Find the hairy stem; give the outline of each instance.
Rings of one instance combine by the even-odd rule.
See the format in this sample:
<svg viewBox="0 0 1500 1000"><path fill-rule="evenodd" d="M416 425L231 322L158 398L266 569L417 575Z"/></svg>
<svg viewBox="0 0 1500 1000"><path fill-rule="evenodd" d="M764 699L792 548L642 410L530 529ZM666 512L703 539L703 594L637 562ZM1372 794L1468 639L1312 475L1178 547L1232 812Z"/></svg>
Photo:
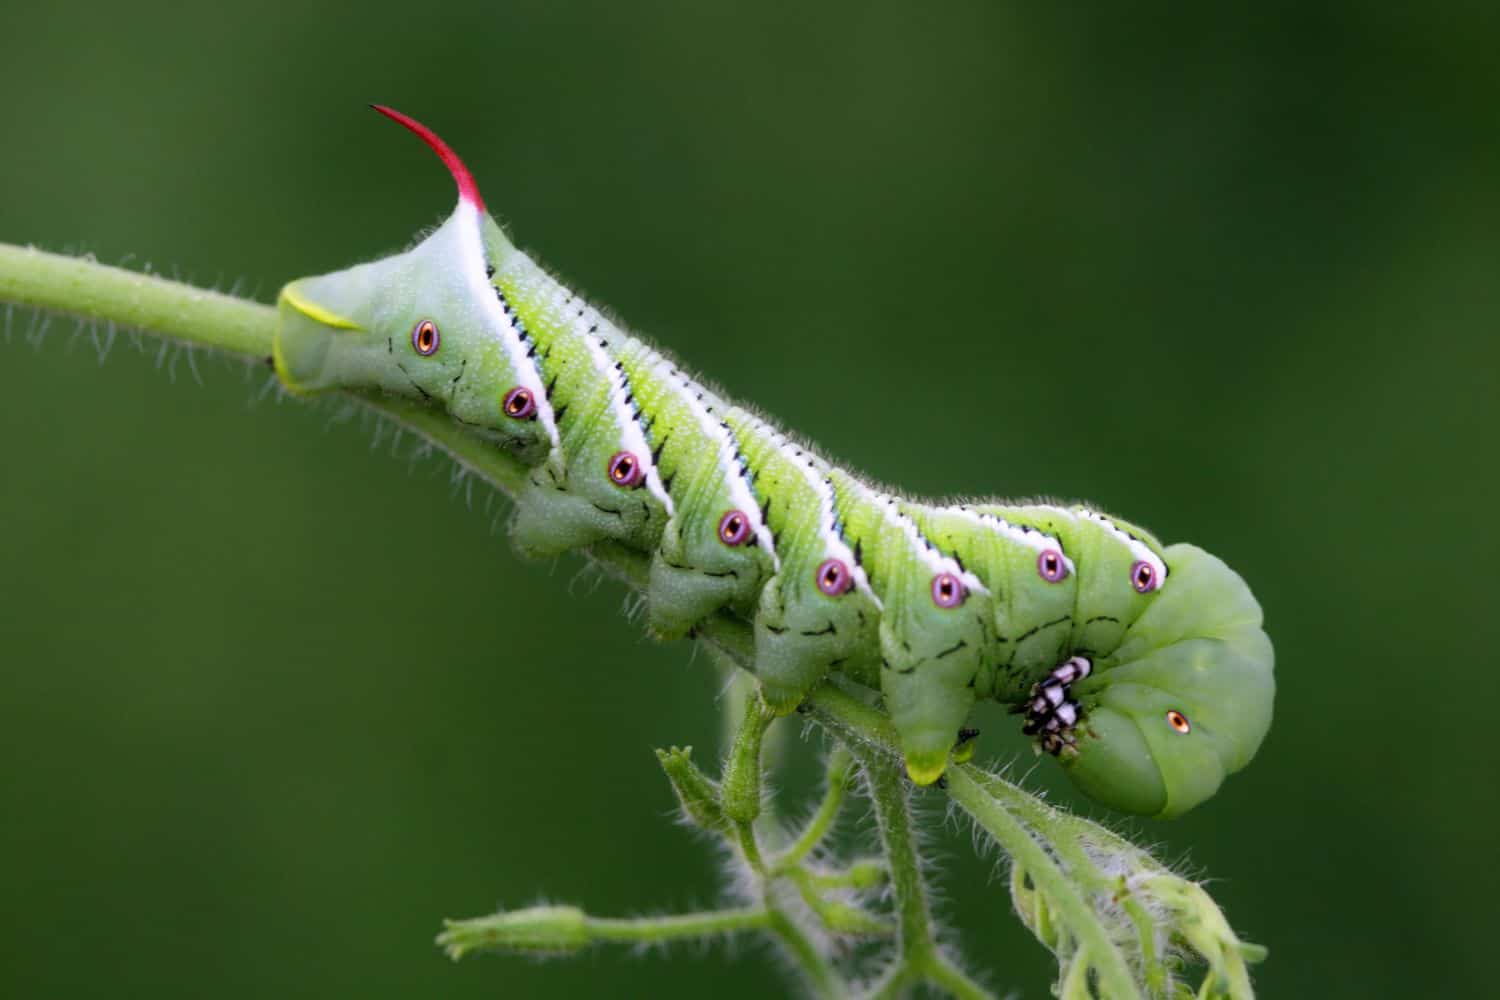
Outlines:
<svg viewBox="0 0 1500 1000"><path fill-rule="evenodd" d="M646 918L589 918L586 926L596 940L618 942L645 942L660 941L676 938L703 936L744 929L758 929L768 925L770 914L761 908L749 908L698 912Z"/></svg>
<svg viewBox="0 0 1500 1000"><path fill-rule="evenodd" d="M879 826L897 911L900 962L891 970L875 996L901 996L914 981L926 980L968 1000L988 998L991 994L966 976L943 955L936 942L920 865L920 855L907 797L907 784L890 720L853 695L827 682L815 689L806 702L813 718L840 738L864 772Z"/></svg>
<svg viewBox="0 0 1500 1000"><path fill-rule="evenodd" d="M664 944L676 940L705 938L745 930L770 930L773 915L763 908L752 907L635 918L606 918L591 916L573 906L545 906L501 913L474 919L447 922L437 941L454 960L477 950L538 954L568 954L597 943Z"/></svg>
<svg viewBox="0 0 1500 1000"><path fill-rule="evenodd" d="M1110 939L1089 905L1052 857L1024 826L987 791L981 781L982 772L970 765L961 765L948 770L948 793L1047 894L1071 930L1078 936L1080 949L1086 952L1099 973L1103 995L1115 1000L1141 996L1129 968L1119 950Z"/></svg>
<svg viewBox="0 0 1500 1000"><path fill-rule="evenodd" d="M777 860L774 866L776 872L781 873L799 865L823 840L828 833L844 801L852 760L849 750L841 746L831 753L826 764L826 787L824 796L816 812L797 839Z"/></svg>
<svg viewBox="0 0 1500 1000"><path fill-rule="evenodd" d="M1098 869L1083 846L1083 838L1109 848L1131 861L1132 870L1148 871L1158 867L1151 857L1122 838L1046 804L988 773L977 771L972 775L986 792L1036 832L1055 852L1073 882L1095 892L1113 892L1136 929L1144 971L1145 985L1154 994L1165 993L1168 981L1167 970L1157 954L1154 921L1121 877L1112 878Z"/></svg>
<svg viewBox="0 0 1500 1000"><path fill-rule="evenodd" d="M266 360L270 358L276 313L272 307L153 276L29 248L0 243L0 300L146 330L152 333L197 345Z"/></svg>
<svg viewBox="0 0 1500 1000"><path fill-rule="evenodd" d="M927 900L907 797L906 783L897 763L865 744L853 751L866 776L884 847L897 907L899 948L904 962L925 973L936 952Z"/></svg>
<svg viewBox="0 0 1500 1000"><path fill-rule="evenodd" d="M782 911L777 909L768 909L768 926L795 960L799 969L814 988L818 996L839 999L847 996L848 992L842 979L800 927Z"/></svg>

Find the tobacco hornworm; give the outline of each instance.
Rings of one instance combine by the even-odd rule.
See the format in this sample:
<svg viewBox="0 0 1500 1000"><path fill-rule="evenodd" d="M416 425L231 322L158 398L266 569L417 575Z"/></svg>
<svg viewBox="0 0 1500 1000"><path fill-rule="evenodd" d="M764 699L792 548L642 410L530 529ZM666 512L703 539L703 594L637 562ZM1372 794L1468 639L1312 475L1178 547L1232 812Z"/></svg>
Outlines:
<svg viewBox="0 0 1500 1000"><path fill-rule="evenodd" d="M274 368L291 391L375 388L428 403L517 458L530 472L516 502L511 534L522 552L543 557L609 539L650 555L647 625L658 637L683 637L708 615L724 610L754 625L756 671L765 701L779 712L793 711L811 687L833 671L880 691L896 726L910 778L925 785L942 776L976 700L995 698L1026 717L1022 725L1088 795L1117 809L1154 816L1175 816L1205 799L1254 755L1269 726L1274 692L1273 655L1258 605L1242 580L1215 557L1189 544L1164 547L1142 529L1083 505L993 503L936 505L884 494L694 380L666 356L618 328L513 246L487 212L471 174L441 138L398 111L375 107L425 140L458 182L459 205L446 222L406 253L290 284L280 293Z"/></svg>

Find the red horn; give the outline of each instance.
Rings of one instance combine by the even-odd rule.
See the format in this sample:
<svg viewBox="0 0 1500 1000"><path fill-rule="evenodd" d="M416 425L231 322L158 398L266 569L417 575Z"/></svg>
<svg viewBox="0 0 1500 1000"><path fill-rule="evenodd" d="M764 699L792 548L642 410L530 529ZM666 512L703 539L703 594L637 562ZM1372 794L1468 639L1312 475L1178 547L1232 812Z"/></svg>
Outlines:
<svg viewBox="0 0 1500 1000"><path fill-rule="evenodd" d="M397 122L421 138L437 155L447 167L456 182L461 200L471 202L479 211L484 211L484 203L472 175L455 152L431 130L414 119L387 106L372 104L370 108Z"/></svg>

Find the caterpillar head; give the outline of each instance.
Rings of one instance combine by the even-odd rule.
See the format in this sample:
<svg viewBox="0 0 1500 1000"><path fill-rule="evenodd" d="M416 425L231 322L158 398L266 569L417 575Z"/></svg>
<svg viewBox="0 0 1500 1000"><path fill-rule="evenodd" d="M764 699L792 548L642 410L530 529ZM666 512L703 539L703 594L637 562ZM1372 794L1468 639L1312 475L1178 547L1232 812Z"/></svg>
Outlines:
<svg viewBox="0 0 1500 1000"><path fill-rule="evenodd" d="M1262 611L1242 579L1220 560L1192 545L1178 544L1165 549L1172 578L1128 630L1117 650L1097 663L1092 674L1073 688L1084 714L1076 733L1077 747L1062 757L1070 778L1090 797L1123 811L1165 818L1181 814L1214 794L1226 776L1247 765L1259 747L1271 723L1274 688L1272 645L1262 629Z"/></svg>
<svg viewBox="0 0 1500 1000"><path fill-rule="evenodd" d="M516 252L486 212L472 176L449 147L427 128L390 108L374 107L420 136L448 167L458 186L459 204L444 223L407 251L337 272L295 280L280 291L273 359L277 373L287 387L300 394L336 388L378 389L440 407L523 455L546 447L536 416L543 397L533 367L518 362L514 320L490 278Z"/></svg>

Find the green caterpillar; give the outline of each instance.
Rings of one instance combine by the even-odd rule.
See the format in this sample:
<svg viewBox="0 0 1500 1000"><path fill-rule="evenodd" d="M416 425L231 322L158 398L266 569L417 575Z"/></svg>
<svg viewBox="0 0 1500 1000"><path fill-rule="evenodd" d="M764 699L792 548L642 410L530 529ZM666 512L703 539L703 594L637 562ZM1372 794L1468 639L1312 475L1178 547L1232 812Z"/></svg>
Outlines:
<svg viewBox="0 0 1500 1000"><path fill-rule="evenodd" d="M1225 776L1248 764L1269 728L1274 691L1273 654L1259 607L1242 580L1218 559L1191 545L1162 546L1145 531L1086 506L999 503L936 505L885 495L694 380L659 351L616 327L513 246L487 212L471 174L441 138L398 111L375 107L425 140L458 182L459 205L443 225L408 252L331 274L295 280L280 293L274 369L292 391L371 387L429 403L526 464L530 475L516 499L512 536L522 552L544 557L610 539L649 555L648 628L661 638L683 637L712 612L727 611L753 624L756 670L764 700L778 712L792 712L811 687L833 671L882 692L913 781L929 785L969 746L964 726L977 699L997 699L1025 716L1023 726L1089 796L1120 810L1156 816L1178 815L1215 793Z"/></svg>

